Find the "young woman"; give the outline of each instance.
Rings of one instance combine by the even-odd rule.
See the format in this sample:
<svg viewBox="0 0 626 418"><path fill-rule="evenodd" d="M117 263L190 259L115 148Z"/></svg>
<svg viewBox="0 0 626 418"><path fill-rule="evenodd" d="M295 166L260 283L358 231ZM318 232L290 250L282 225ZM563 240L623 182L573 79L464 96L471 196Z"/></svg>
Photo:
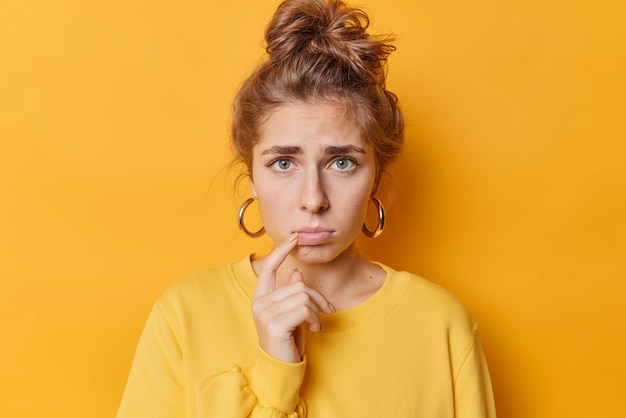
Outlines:
<svg viewBox="0 0 626 418"><path fill-rule="evenodd" d="M276 245L265 257L247 256L240 261L197 274L171 287L155 304L142 335L117 418L196 417L495 417L489 375L474 323L454 296L423 278L363 259L354 243L361 231L375 237L384 228L384 210L376 195L381 172L401 153L404 121L394 94L385 89L385 62L392 49L387 40L367 34L367 15L336 0L286 0L279 6L266 31L268 57L243 84L234 103L233 143L238 157L247 167L253 197L244 203L239 214L240 228L253 237L267 232ZM245 225L245 208L257 201L265 229L250 232ZM364 223L368 208L377 208L379 221L373 232Z"/></svg>

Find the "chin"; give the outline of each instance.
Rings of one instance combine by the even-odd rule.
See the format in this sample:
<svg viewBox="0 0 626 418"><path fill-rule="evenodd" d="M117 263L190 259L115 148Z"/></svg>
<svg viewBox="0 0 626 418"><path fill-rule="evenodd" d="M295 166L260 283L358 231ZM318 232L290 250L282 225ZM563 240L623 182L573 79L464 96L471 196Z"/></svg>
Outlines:
<svg viewBox="0 0 626 418"><path fill-rule="evenodd" d="M292 256L300 262L308 264L322 264L331 262L341 255L347 250L346 248L342 249L332 245L323 245L305 246L298 246L292 253Z"/></svg>

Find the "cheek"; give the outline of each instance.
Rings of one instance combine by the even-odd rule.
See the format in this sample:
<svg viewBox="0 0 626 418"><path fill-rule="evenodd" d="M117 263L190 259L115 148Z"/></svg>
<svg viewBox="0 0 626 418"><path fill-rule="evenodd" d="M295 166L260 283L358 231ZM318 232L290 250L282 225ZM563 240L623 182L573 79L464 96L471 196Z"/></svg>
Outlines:
<svg viewBox="0 0 626 418"><path fill-rule="evenodd" d="M367 212L370 199L370 194L371 188L363 186L364 187L356 187L341 191L334 196L334 205L336 209L346 217L353 218L355 222L360 222L365 216Z"/></svg>
<svg viewBox="0 0 626 418"><path fill-rule="evenodd" d="M274 190L269 190L265 189L261 190L257 190L257 196L261 215L265 224L270 224L278 222L282 219L284 219L288 216L290 204L287 197L287 194L278 189Z"/></svg>
<svg viewBox="0 0 626 418"><path fill-rule="evenodd" d="M361 201L359 203L355 208L358 223L360 223L364 221L366 217L368 211L369 203L369 196L368 198Z"/></svg>

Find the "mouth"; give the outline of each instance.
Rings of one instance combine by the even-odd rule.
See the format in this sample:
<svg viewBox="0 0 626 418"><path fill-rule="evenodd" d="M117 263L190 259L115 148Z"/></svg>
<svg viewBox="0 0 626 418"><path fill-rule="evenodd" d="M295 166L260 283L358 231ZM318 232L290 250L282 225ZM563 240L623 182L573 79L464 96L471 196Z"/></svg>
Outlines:
<svg viewBox="0 0 626 418"><path fill-rule="evenodd" d="M313 245L318 245L323 243L330 239L334 231L328 229L320 228L304 228L297 231L298 235L298 245L310 246Z"/></svg>

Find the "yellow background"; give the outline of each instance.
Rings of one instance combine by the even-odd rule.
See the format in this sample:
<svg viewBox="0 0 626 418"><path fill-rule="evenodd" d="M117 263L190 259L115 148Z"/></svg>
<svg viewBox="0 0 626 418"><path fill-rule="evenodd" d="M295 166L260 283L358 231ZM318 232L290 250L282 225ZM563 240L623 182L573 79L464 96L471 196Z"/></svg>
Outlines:
<svg viewBox="0 0 626 418"><path fill-rule="evenodd" d="M270 243L247 239L236 229L235 212L248 191L232 187L236 172L227 169L230 102L237 87L261 56L262 32L276 1L155 1L3 0L0 6L0 417L113 417L122 392L139 333L153 300L171 283L205 267L239 259L247 251L264 251ZM480 324L501 418L622 417L626 362L625 300L626 107L626 7L622 1L494 0L362 0L358 4L370 11L375 29L396 33L398 50L390 61L389 87L399 94L408 121L405 157L392 169L394 194L384 196L389 216L388 229L377 241L361 241L366 254L398 268L411 270L456 292Z"/></svg>

